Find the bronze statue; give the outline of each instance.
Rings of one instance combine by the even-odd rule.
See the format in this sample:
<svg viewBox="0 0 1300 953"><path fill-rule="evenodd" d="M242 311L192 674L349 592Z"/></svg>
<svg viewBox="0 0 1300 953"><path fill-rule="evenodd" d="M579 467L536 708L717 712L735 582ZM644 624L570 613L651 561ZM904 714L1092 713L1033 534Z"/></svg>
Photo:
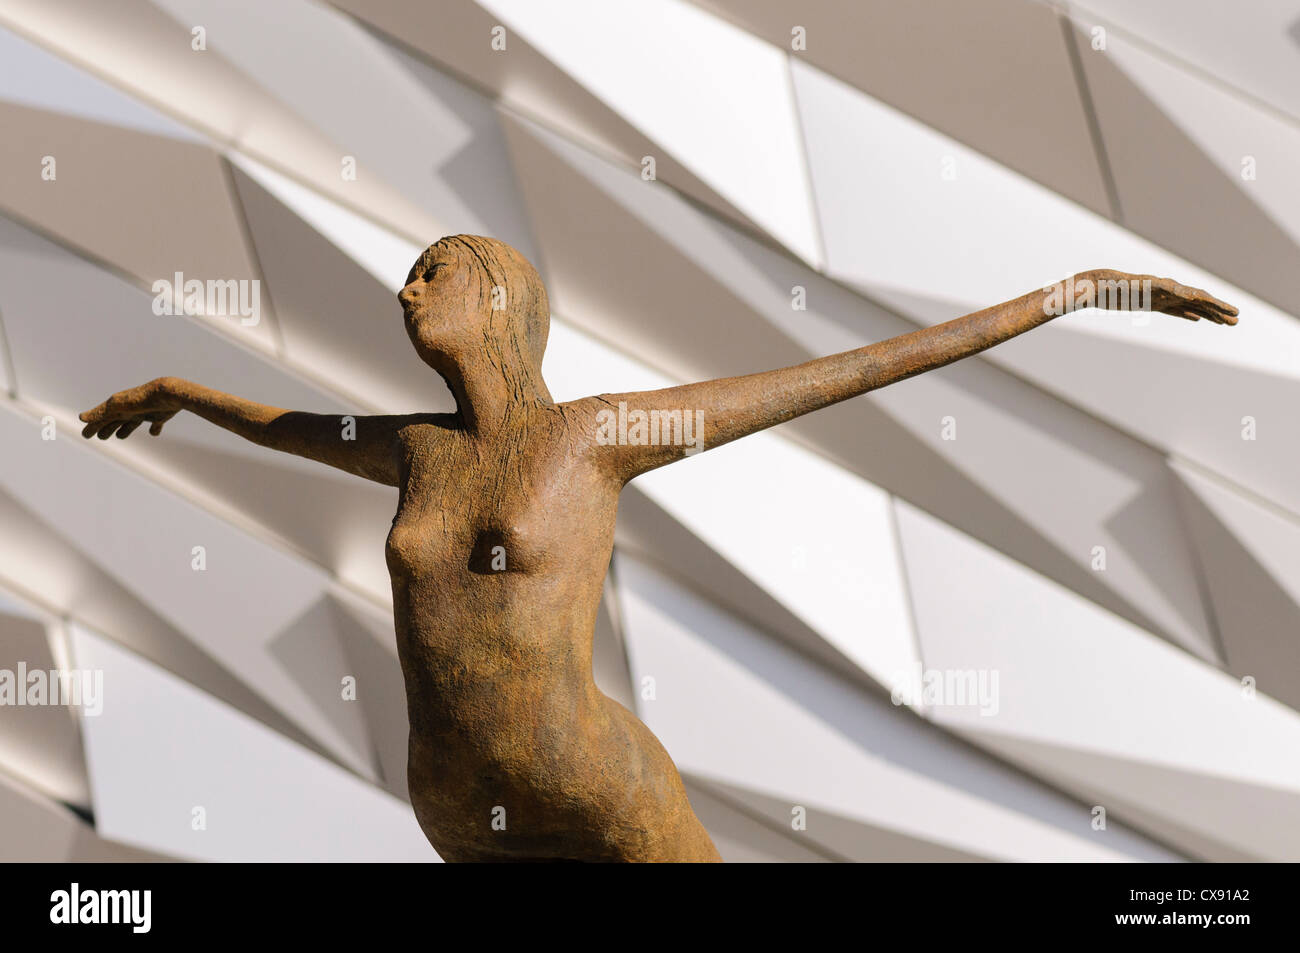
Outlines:
<svg viewBox="0 0 1300 953"><path fill-rule="evenodd" d="M1234 325L1236 308L1169 280L1099 270L947 323L788 368L640 393L604 394L556 404L540 373L550 316L546 292L536 270L512 247L487 237L446 237L420 255L400 293L407 333L421 358L444 378L456 400L456 413L356 417L354 439L347 439L340 418L268 407L168 376L117 394L82 416L85 436L125 438L147 421L154 436L178 411L187 410L260 445L313 459L401 490L386 549L410 722L408 784L415 815L432 845L447 860L717 861L721 858L692 809L670 756L637 716L596 689L590 667L594 623L612 548L619 493L628 480L689 453L688 427L707 449L979 352L1078 307L1147 308L1187 318ZM618 434L610 436L613 413L621 414ZM1133 287L1137 302L1116 292Z"/></svg>

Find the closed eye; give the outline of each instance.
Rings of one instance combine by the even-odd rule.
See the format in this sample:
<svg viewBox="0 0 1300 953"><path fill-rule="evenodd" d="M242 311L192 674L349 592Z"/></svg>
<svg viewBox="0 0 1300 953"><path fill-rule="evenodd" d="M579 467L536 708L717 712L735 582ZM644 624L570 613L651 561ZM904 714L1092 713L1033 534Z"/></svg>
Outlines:
<svg viewBox="0 0 1300 953"><path fill-rule="evenodd" d="M446 267L445 263L435 263L430 265L422 277L425 282L431 281L435 276L439 269Z"/></svg>

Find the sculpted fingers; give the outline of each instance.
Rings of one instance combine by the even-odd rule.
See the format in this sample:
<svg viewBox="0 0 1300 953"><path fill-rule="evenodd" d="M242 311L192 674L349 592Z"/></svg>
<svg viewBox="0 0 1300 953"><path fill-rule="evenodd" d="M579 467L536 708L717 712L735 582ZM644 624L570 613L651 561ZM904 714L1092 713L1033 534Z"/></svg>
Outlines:
<svg viewBox="0 0 1300 953"><path fill-rule="evenodd" d="M150 435L157 436L161 434L164 424L174 416L176 412L174 411L151 418Z"/></svg>
<svg viewBox="0 0 1300 953"><path fill-rule="evenodd" d="M1214 323L1231 325L1237 323L1238 309L1201 289L1183 285L1172 279L1158 278L1152 281L1153 291L1153 307L1157 310L1189 320L1205 319Z"/></svg>
<svg viewBox="0 0 1300 953"><path fill-rule="evenodd" d="M150 433L156 435L160 433L162 425L179 411L178 403L168 388L170 379L159 379L145 385L116 393L97 406L78 415L85 425L81 435L87 439L93 435L105 440L115 434L124 440L146 421L151 423Z"/></svg>
<svg viewBox="0 0 1300 953"><path fill-rule="evenodd" d="M78 418L86 424L81 433L83 437L88 438L98 432L107 418L107 404L106 402L80 414Z"/></svg>
<svg viewBox="0 0 1300 953"><path fill-rule="evenodd" d="M1217 323L1226 324L1236 324L1236 318L1239 313L1237 308L1219 299L1200 289L1188 288L1188 307L1193 310L1200 316Z"/></svg>
<svg viewBox="0 0 1300 953"><path fill-rule="evenodd" d="M175 415L177 411L147 414L114 413L108 410L104 404L100 407L80 414L80 419L86 423L80 434L85 438L96 437L102 440L106 440L115 435L120 439L125 439L146 423L150 423L149 434L156 436L161 434L164 424Z"/></svg>

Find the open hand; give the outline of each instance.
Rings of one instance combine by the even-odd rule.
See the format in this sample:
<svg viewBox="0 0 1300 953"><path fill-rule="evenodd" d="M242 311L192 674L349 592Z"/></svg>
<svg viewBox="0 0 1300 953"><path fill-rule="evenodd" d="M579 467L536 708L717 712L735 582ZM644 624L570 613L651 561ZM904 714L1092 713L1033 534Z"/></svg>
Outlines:
<svg viewBox="0 0 1300 953"><path fill-rule="evenodd" d="M1170 278L1160 278L1149 275L1135 275L1102 269L1085 273L1078 277L1090 279L1096 286L1095 306L1112 310L1150 310L1169 314L1195 321L1203 318L1214 323L1232 325L1237 323L1238 308L1216 298L1203 290L1183 285ZM1127 283L1132 292L1124 295L1107 295L1106 290L1108 283Z"/></svg>
<svg viewBox="0 0 1300 953"><path fill-rule="evenodd" d="M86 424L82 432L83 437L98 436L102 441L115 434L123 440L145 422L150 422L149 434L156 435L161 433L164 423L181 410L180 401L175 395L169 378L160 378L146 384L116 393L94 408L80 414L79 418Z"/></svg>

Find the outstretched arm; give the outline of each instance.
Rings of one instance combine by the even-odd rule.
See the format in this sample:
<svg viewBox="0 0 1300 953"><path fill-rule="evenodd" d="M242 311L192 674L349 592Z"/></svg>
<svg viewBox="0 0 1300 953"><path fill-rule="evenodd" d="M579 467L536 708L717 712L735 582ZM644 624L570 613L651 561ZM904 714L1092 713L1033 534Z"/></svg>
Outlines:
<svg viewBox="0 0 1300 953"><path fill-rule="evenodd" d="M601 419L620 429L618 433L597 432L597 439L618 475L626 480L700 449L708 449L827 406L976 354L1066 313L1091 306L1115 310L1155 310L1192 320L1206 319L1215 323L1236 324L1237 309L1201 291L1164 279L1099 269L949 322L895 337L872 345L776 370L638 393L606 394L592 399L602 405ZM680 437L679 421L685 424L686 441L668 439L665 429ZM659 444L636 442L646 433Z"/></svg>
<svg viewBox="0 0 1300 953"><path fill-rule="evenodd" d="M159 435L166 421L185 409L256 444L311 459L386 485L398 485L398 468L395 437L400 426L420 420L420 416L356 416L354 426L346 426L342 416L297 412L266 406L176 378L167 377L115 394L98 406L79 415L86 425L81 434L106 439L115 434L124 439L147 421L152 435Z"/></svg>

